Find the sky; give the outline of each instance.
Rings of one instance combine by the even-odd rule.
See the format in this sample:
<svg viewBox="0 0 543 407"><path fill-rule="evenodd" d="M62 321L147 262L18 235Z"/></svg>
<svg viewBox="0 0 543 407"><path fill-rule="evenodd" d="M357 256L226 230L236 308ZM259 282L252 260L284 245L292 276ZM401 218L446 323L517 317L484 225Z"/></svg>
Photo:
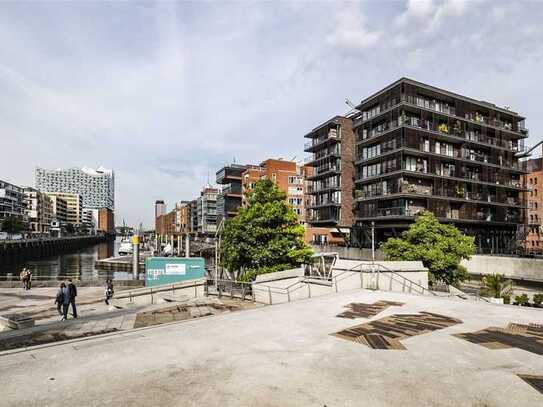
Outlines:
<svg viewBox="0 0 543 407"><path fill-rule="evenodd" d="M268 158L303 159L304 134L332 116L347 112L346 97L355 103L404 76L500 106L507 106L527 117L531 146L543 137L543 23L543 1L403 1L384 0L357 2L290 2L212 1L190 2L0 2L0 179L20 185L34 185L34 167L56 168L105 166L116 171L116 223L153 225L154 201L163 198L170 210L176 201L193 199L222 166L232 162L257 164Z"/></svg>

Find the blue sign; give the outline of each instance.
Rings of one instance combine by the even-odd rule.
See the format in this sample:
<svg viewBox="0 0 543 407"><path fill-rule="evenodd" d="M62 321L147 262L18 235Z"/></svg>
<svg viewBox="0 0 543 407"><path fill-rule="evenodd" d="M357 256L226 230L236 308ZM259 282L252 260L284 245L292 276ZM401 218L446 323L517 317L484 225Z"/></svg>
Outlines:
<svg viewBox="0 0 543 407"><path fill-rule="evenodd" d="M168 257L148 257L145 261L145 272L146 276L145 281L145 286L154 286L166 284L170 284L190 280L204 278L205 274L205 263L203 258L199 257L186 258Z"/></svg>

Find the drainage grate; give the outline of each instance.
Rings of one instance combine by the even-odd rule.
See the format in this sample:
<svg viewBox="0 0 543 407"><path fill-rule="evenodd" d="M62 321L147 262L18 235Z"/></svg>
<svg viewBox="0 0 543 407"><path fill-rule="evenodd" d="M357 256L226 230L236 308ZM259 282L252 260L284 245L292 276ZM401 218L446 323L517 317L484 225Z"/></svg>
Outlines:
<svg viewBox="0 0 543 407"><path fill-rule="evenodd" d="M523 380L534 388L534 389L543 394L543 376L523 375L517 375Z"/></svg>
<svg viewBox="0 0 543 407"><path fill-rule="evenodd" d="M376 315L385 309L391 306L401 306L405 303L390 301L379 301L372 304L358 303L350 303L344 307L349 309L337 315L337 317L342 318L352 319L359 318L368 318L372 317Z"/></svg>
<svg viewBox="0 0 543 407"><path fill-rule="evenodd" d="M348 328L331 335L340 338L363 344L373 349L406 349L400 341L407 338L442 329L461 323L463 322L457 319L437 314L426 312L422 312L419 314L397 314L373 321Z"/></svg>
<svg viewBox="0 0 543 407"><path fill-rule="evenodd" d="M543 355L543 326L534 324L524 325L521 324L511 323L505 328L491 327L476 332L455 334L454 336L490 349L497 349L518 348L539 355Z"/></svg>

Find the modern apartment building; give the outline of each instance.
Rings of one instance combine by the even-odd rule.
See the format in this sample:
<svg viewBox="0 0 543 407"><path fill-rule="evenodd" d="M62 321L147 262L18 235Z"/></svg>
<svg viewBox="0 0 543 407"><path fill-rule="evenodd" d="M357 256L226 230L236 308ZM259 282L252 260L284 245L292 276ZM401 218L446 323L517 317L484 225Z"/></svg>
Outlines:
<svg viewBox="0 0 543 407"><path fill-rule="evenodd" d="M30 187L25 187L24 192L25 210L28 223L28 230L32 233L49 233L52 220L53 220L53 204L50 197L34 188Z"/></svg>
<svg viewBox="0 0 543 407"><path fill-rule="evenodd" d="M158 229L157 218L158 220L159 216L164 215L166 212L166 205L164 201L162 200L156 200L155 203L155 231L159 230Z"/></svg>
<svg viewBox="0 0 543 407"><path fill-rule="evenodd" d="M0 180L0 223L7 217L14 216L24 221L25 221L25 211L24 190L19 186Z"/></svg>
<svg viewBox="0 0 543 407"><path fill-rule="evenodd" d="M45 193L51 201L52 207L52 221L58 224L65 224L67 221L67 216L68 208L66 200L65 200L59 196L55 195L50 195Z"/></svg>
<svg viewBox="0 0 543 407"><path fill-rule="evenodd" d="M65 222L70 223L75 226L81 225L83 218L83 201L81 195L74 193L52 192L45 192L43 193L51 198L59 198L66 203L66 213Z"/></svg>
<svg viewBox="0 0 543 407"><path fill-rule="evenodd" d="M310 227L306 232L306 240L316 244L342 244L350 234L353 223L353 191L355 138L353 131L353 122L351 117L336 116L318 126L303 137L311 140L304 145L304 151L313 153L306 165L313 167L312 175L307 178L312 184L308 194L312 196L311 203L308 209L308 223Z"/></svg>
<svg viewBox="0 0 543 407"><path fill-rule="evenodd" d="M297 213L299 222L304 225L306 221L305 204L305 181L304 176L305 172L310 170L298 165L296 162L279 159L269 159L264 161L258 166L248 166L242 175L242 190L243 196L242 200L245 204L249 194L252 190L256 182L261 179L269 179L276 184L279 189L285 193L288 203L292 205L295 212Z"/></svg>
<svg viewBox="0 0 543 407"><path fill-rule="evenodd" d="M365 246L369 245L370 228L374 223L376 239L378 243L405 230L420 211L428 210L434 213L440 221L454 224L467 234L475 237L478 251L485 253L511 253L516 251L523 239L517 226L524 224L525 208L520 196L525 189L521 179L523 172L517 156L523 151L528 132L524 126L524 118L514 111L408 79L402 78L362 101L357 108L360 112L353 124L357 144L356 167L356 214L357 236Z"/></svg>
<svg viewBox="0 0 543 407"><path fill-rule="evenodd" d="M214 235L217 229L217 196L219 192L218 189L207 186L201 191L200 197L197 198L197 228L196 230L199 235L203 237L209 237Z"/></svg>
<svg viewBox="0 0 543 407"><path fill-rule="evenodd" d="M247 165L230 164L220 169L216 174L216 183L222 185L221 190L217 197L217 224L220 224L221 220L225 220L236 216L242 203L242 174L247 169Z"/></svg>
<svg viewBox="0 0 543 407"><path fill-rule="evenodd" d="M522 183L527 186L527 191L525 191L523 201L527 207L526 224L526 238L524 244L525 253L539 254L543 254L543 230L542 226L543 220L543 157L526 160L523 164L523 167L528 173L522 176Z"/></svg>
<svg viewBox="0 0 543 407"><path fill-rule="evenodd" d="M96 169L85 167L81 168L61 169L49 170L37 167L35 173L36 188L43 192L58 192L76 194L81 195L83 207L96 209L103 208L108 208L113 211L114 207L114 171L100 167Z"/></svg>

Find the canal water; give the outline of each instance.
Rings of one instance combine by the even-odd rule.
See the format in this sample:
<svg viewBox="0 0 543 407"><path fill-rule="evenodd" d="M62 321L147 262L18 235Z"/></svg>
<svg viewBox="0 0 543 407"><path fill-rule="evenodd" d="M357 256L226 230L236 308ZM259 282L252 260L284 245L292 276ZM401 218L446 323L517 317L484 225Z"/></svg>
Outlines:
<svg viewBox="0 0 543 407"><path fill-rule="evenodd" d="M17 279L23 267L29 268L33 272L33 276L40 280L47 278L54 279L58 276L66 276L75 277L80 280L90 280L106 276L107 273L96 270L94 266L95 261L118 255L118 251L120 239L104 242L74 251L70 252L66 252L53 256L24 260L16 263L4 264L0 263L0 280L5 279L7 275L11 273ZM128 273L115 273L114 278L124 278Z"/></svg>

